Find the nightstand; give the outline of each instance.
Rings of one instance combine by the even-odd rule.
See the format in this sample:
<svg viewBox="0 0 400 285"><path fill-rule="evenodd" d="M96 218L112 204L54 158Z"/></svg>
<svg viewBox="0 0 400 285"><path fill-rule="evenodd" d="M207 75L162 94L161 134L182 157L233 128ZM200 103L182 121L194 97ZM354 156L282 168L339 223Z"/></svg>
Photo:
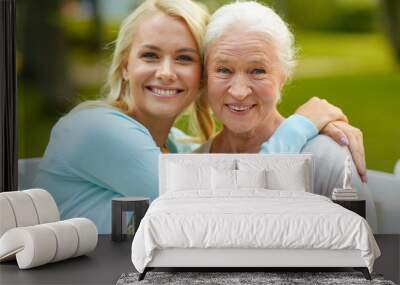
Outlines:
<svg viewBox="0 0 400 285"><path fill-rule="evenodd" d="M147 210L149 206L150 199L146 197L122 197L118 198L112 198L112 241L124 241L127 237L127 212L133 213L134 221L134 233L138 229L139 225Z"/></svg>
<svg viewBox="0 0 400 285"><path fill-rule="evenodd" d="M333 202L338 204L345 208L354 212L361 216L361 217L366 218L366 201L357 199L358 200L332 200Z"/></svg>

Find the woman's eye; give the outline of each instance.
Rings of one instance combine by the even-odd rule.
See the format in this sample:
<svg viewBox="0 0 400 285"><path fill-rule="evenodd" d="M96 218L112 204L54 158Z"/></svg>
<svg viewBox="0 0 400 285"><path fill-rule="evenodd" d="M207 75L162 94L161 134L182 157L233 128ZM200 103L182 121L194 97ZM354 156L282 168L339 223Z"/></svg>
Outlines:
<svg viewBox="0 0 400 285"><path fill-rule="evenodd" d="M227 75L225 74L229 74L232 72L227 68L223 67L219 67L218 69L217 67L217 73L223 74Z"/></svg>
<svg viewBox="0 0 400 285"><path fill-rule="evenodd" d="M179 55L177 58L178 61L189 62L193 61L193 58L191 56L185 55Z"/></svg>
<svg viewBox="0 0 400 285"><path fill-rule="evenodd" d="M147 59L157 59L158 57L156 53L152 52L146 52L142 54L141 57Z"/></svg>
<svg viewBox="0 0 400 285"><path fill-rule="evenodd" d="M252 74L257 75L261 75L266 74L266 71L263 69L253 69L251 72Z"/></svg>

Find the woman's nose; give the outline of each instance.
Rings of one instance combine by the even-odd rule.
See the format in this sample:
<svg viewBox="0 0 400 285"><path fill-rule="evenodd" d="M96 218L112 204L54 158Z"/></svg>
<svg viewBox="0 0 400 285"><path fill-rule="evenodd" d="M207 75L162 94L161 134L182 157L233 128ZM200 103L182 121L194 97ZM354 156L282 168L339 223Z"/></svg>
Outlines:
<svg viewBox="0 0 400 285"><path fill-rule="evenodd" d="M247 79L242 75L237 75L233 80L233 81L231 85L228 90L228 93L239 100L242 100L246 97L251 94L251 89L249 86Z"/></svg>
<svg viewBox="0 0 400 285"><path fill-rule="evenodd" d="M164 82L165 83L169 83L175 81L177 78L175 72L173 68L173 64L171 60L169 59L164 59L160 64L156 72L156 78Z"/></svg>

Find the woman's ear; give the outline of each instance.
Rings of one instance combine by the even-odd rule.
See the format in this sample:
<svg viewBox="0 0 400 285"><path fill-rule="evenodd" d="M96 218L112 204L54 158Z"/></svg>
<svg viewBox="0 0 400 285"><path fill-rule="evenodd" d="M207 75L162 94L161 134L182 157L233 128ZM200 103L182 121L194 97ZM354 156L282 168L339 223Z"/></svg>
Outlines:
<svg viewBox="0 0 400 285"><path fill-rule="evenodd" d="M125 60L123 60L121 67L122 65L122 79L126 81L130 80L129 79L128 64L128 60L126 57Z"/></svg>
<svg viewBox="0 0 400 285"><path fill-rule="evenodd" d="M281 74L279 77L279 90L282 91L282 90L285 85L287 81L287 76L282 73Z"/></svg>

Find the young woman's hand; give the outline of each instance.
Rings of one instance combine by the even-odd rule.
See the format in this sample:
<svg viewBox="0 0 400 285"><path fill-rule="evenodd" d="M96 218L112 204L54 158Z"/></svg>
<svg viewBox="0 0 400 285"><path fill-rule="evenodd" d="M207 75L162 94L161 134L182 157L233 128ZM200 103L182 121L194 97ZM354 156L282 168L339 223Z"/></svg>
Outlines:
<svg viewBox="0 0 400 285"><path fill-rule="evenodd" d="M331 138L335 140L338 144L348 146L349 149L358 172L361 178L362 182L367 182L367 177L365 155L364 147L363 142L363 135L360 129L356 128L345 122L341 121L335 121L327 124L321 131L321 133L331 137Z"/></svg>
<svg viewBox="0 0 400 285"><path fill-rule="evenodd" d="M341 121L348 122L347 118L344 114L341 109L329 103L327 100L318 98L319 97L313 97L306 102L297 109L295 113L303 116L309 119L316 127L319 131L323 128L329 123L333 121Z"/></svg>

